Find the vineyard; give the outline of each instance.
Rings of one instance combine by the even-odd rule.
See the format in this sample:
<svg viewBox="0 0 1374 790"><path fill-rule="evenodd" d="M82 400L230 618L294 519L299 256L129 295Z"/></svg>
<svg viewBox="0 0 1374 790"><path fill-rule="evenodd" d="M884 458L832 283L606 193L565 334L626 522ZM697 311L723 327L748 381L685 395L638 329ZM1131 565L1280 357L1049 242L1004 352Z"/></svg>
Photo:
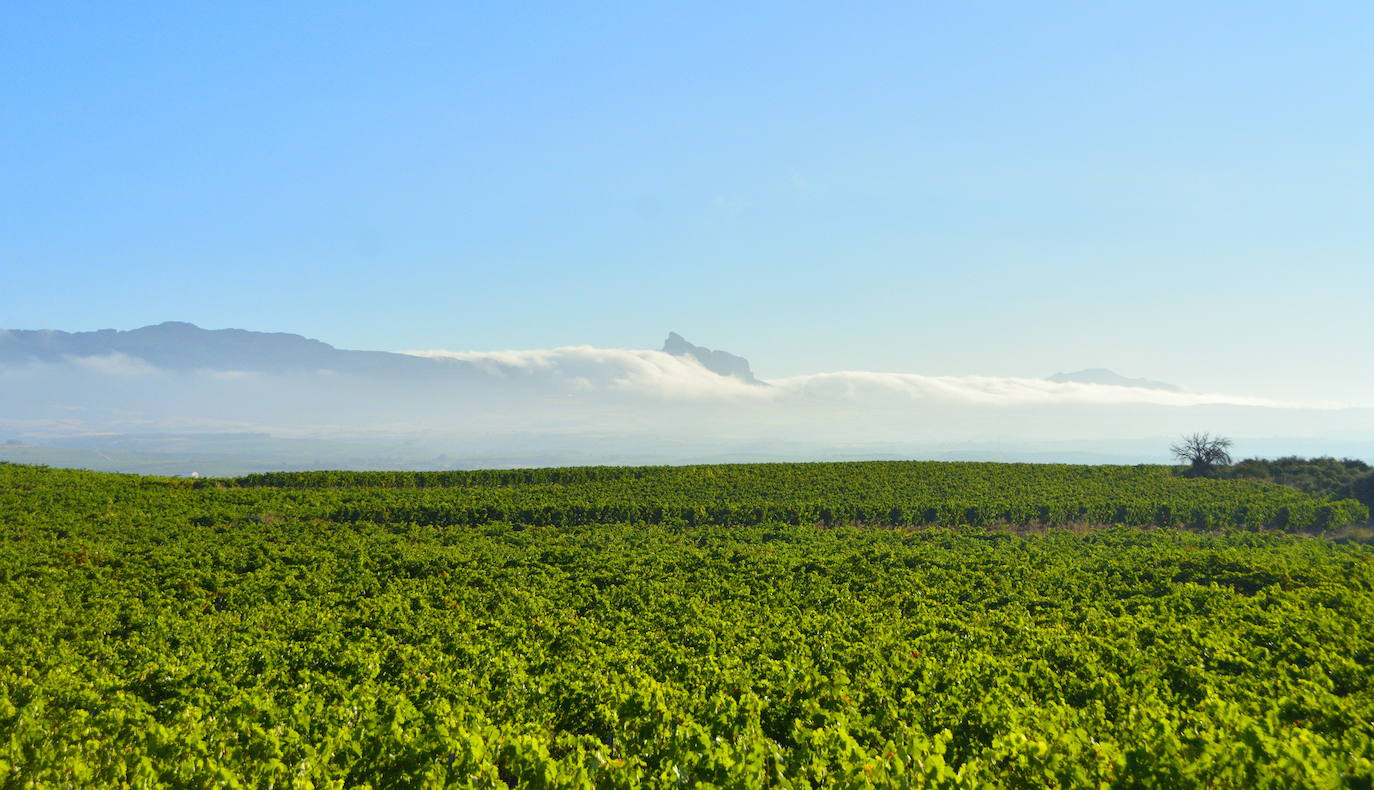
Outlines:
<svg viewBox="0 0 1374 790"><path fill-rule="evenodd" d="M1135 787L1372 787L1374 767L1374 547L1325 539L1320 533L1369 519L1365 506L1253 481L1184 479L1169 468L900 462L391 473L280 473L217 481L137 477L0 464L0 786L9 787Z"/></svg>
<svg viewBox="0 0 1374 790"><path fill-rule="evenodd" d="M1108 523L1134 525L1259 528L1317 531L1367 520L1368 508L1353 500L1329 501L1280 486L1243 480L1193 480L1182 478L1169 466L1093 466L919 462L869 462L861 463L769 464L673 467L604 467L458 472L369 473L331 472L258 474L227 482L232 486L329 491L327 517L334 521L402 522L433 525L470 525L509 521L541 526L623 522L682 525L859 524L879 526Z"/></svg>

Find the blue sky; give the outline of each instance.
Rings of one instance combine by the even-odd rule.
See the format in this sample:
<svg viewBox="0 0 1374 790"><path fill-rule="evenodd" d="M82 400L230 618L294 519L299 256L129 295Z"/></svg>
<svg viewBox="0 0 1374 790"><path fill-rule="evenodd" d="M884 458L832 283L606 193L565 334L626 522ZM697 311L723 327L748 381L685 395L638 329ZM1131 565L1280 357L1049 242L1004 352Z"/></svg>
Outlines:
<svg viewBox="0 0 1374 790"><path fill-rule="evenodd" d="M764 377L838 369L1033 376L1096 365L1215 391L1344 399L1374 390L1369 298L1374 291L1374 7L1367 3L527 4L11 4L0 14L0 327L84 330L173 320L307 334L346 348L501 349L570 345L657 347L668 330L749 356Z"/></svg>

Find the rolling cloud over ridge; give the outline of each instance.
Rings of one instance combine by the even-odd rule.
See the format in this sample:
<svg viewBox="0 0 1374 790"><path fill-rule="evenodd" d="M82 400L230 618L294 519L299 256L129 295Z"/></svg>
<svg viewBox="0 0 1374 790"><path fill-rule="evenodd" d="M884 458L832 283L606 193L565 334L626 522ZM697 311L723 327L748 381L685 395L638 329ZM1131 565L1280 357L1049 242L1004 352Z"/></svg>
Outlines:
<svg viewBox="0 0 1374 790"><path fill-rule="evenodd" d="M343 350L300 336L202 328L172 323L125 332L67 333L8 333L0 339L0 440L41 443L71 437L248 431L295 439L391 441L394 447L429 447L434 457L471 458L482 452L546 463L655 459L655 463L709 457L777 458L777 447L790 446L788 458L825 457L828 452L920 454L939 444L977 443L994 448L1063 442L1143 442L1160 454L1178 434L1202 429L1239 437L1329 437L1374 442L1374 410L1125 384L1139 380L1116 376L1110 383L997 376L949 376L847 369L757 381L741 357L734 366L712 365L716 352L676 353L666 343L664 350L570 346L534 350L377 352Z"/></svg>
<svg viewBox="0 0 1374 790"><path fill-rule="evenodd" d="M1262 398L1025 378L985 376L932 376L920 374L845 370L766 380L764 388L710 372L690 357L681 357L651 350L576 346L535 350L487 351L426 350L401 352L410 355L469 363L492 375L510 378L540 378L586 390L602 390L664 398L746 400L757 402L816 401L923 401L990 406L1073 404L1147 404L1163 406L1229 405L1270 408L1315 408Z"/></svg>

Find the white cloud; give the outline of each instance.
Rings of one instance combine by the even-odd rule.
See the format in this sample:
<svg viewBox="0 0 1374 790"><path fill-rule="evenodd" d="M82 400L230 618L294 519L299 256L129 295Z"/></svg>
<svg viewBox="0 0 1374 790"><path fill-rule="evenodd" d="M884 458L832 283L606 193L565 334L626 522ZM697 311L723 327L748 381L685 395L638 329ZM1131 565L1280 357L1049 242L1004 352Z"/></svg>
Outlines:
<svg viewBox="0 0 1374 790"><path fill-rule="evenodd" d="M225 381L231 381L252 379L261 377L263 374L254 371L232 370L221 370L199 369L194 373L214 379ZM327 373L327 371L319 371L319 373Z"/></svg>
<svg viewBox="0 0 1374 790"><path fill-rule="evenodd" d="M73 431L76 425L59 421L78 416L82 431L257 430L280 434L344 436L372 430L417 436L425 432L510 438L524 433L633 435L652 448L659 439L681 442L743 441L858 442L1016 441L1167 436L1197 429L1245 437L1374 430L1374 412L1357 414L1258 398L992 376L942 376L849 370L783 378L759 385L715 374L695 360L654 350L578 347L497 351L420 351L407 353L464 366L462 371L427 378L202 370L174 373L120 355L0 367L0 416L7 420L59 420L49 427L28 430ZM57 407L67 402L92 410L72 414Z"/></svg>
<svg viewBox="0 0 1374 790"><path fill-rule="evenodd" d="M933 401L974 405L999 406L1073 404L1144 404L1168 406L1231 405L1280 408L1297 406L1265 399L1215 394L1180 392L1145 388L1077 383L1059 383L1041 379L977 376L928 376L916 374L854 371L842 371L792 377L769 382L781 390L806 397L849 400L905 398L914 401Z"/></svg>
<svg viewBox="0 0 1374 790"><path fill-rule="evenodd" d="M141 358L133 357L120 353L113 353L108 355L77 357L66 357L67 361L77 368L101 374L123 377L141 377L159 374L161 370Z"/></svg>
<svg viewBox="0 0 1374 790"><path fill-rule="evenodd" d="M674 356L660 351L637 349L612 349L587 346L575 346L541 350L495 351L408 351L403 353L435 359L448 359L470 364L491 375L506 378L542 378L573 391L602 391L644 395L669 399L722 399L767 400L775 396L768 388L712 373L691 357Z"/></svg>
<svg viewBox="0 0 1374 790"><path fill-rule="evenodd" d="M917 374L860 371L843 371L790 377L767 382L770 386L758 386L715 374L701 366L694 358L675 356L659 351L578 346L539 350L503 351L407 351L411 355L466 362L489 374L506 378L541 377L579 391L610 391L673 399L729 399L756 402L815 402L842 401L878 405L886 403L925 402L984 406L1141 404L1167 406L1229 405L1280 408L1301 406L1261 398L1093 384L1051 382L1043 379L979 376L929 376Z"/></svg>

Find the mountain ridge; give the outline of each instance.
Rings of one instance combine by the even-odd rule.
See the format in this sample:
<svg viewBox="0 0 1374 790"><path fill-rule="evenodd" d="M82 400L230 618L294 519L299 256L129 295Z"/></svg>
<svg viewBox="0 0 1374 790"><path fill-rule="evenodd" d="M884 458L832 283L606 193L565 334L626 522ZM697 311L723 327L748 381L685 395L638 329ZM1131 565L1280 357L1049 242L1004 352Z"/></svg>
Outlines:
<svg viewBox="0 0 1374 790"><path fill-rule="evenodd" d="M104 329L84 332L12 329L0 331L0 363L61 362L74 358L122 355L141 360L157 368L179 372L197 370L272 373L312 373L324 370L359 375L401 377L452 376L456 374L481 374L475 367L464 361L394 352L341 349L319 340L288 332L266 332L234 328L206 329L186 321L166 321L129 330ZM661 352L692 358L714 374L763 385L754 375L747 360L728 352L694 345L675 332L670 332Z"/></svg>
<svg viewBox="0 0 1374 790"><path fill-rule="evenodd" d="M202 370L286 373L325 370L363 374L412 375L444 370L431 361L392 352L337 349L328 343L291 333L234 329L205 329L185 321L169 321L128 330L105 329L87 332L68 332L60 330L6 330L0 333L0 362L59 362L69 358L120 354L142 360L157 367L174 371Z"/></svg>

